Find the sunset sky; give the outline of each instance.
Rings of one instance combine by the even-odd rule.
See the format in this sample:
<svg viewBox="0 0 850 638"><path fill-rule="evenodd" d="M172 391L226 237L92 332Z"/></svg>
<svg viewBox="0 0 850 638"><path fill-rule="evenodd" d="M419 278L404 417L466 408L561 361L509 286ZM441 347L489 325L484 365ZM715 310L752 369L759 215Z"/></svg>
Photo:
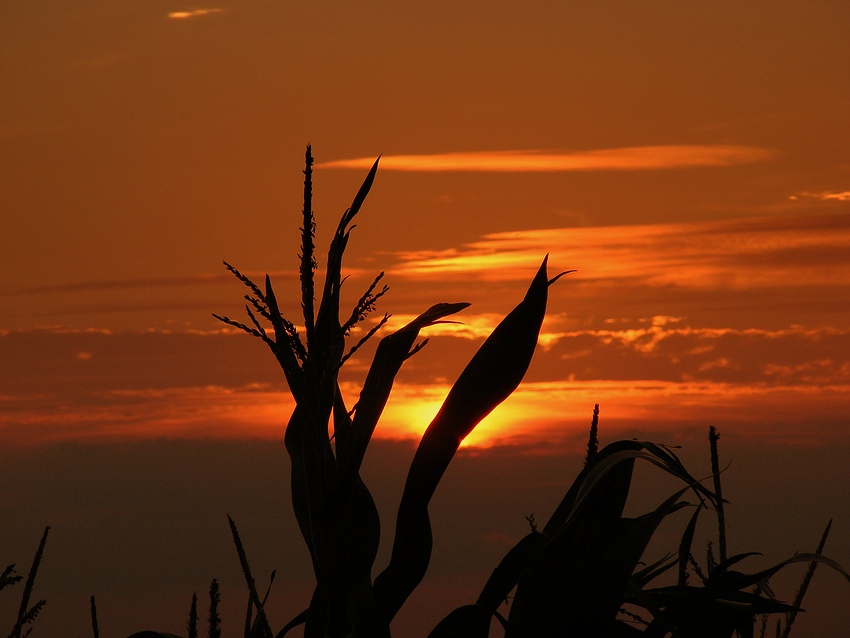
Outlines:
<svg viewBox="0 0 850 638"><path fill-rule="evenodd" d="M850 566L850 146L850 11L844 2L630 2L298 3L262 0L191 4L161 0L76 3L9 1L0 6L0 466L3 482L0 558L25 572L45 524L53 527L35 596L49 599L32 635L88 635L88 596L97 595L103 630L119 637L145 628L183 632L188 600L216 575L223 583L233 636L240 630L243 596L235 555L228 544L225 512L234 515L259 572L279 571L273 623L280 626L310 601L309 567L288 508L287 462L280 440L292 404L279 368L262 344L215 321L212 312L242 319L242 287L222 265L224 259L257 280L269 273L288 318L299 319L297 268L304 149L309 142L315 155L314 198L321 252L372 162L381 154L379 174L354 229L345 265L347 305L383 270L390 289L375 315L393 314L384 335L438 302L471 301L457 324L430 328L428 346L405 364L379 428L367 480L381 506L385 534L391 534L394 511L414 445L460 371L487 334L518 301L546 253L552 273L577 269L553 285L538 349L522 387L471 435L434 502L439 513L433 572L393 636L421 636L453 607L473 601L494 563L527 529L527 513L544 520L579 469L590 413L600 403L602 442L637 436L680 446L700 477L708 471L705 434L710 423L721 431L735 551L763 551L768 562L813 549L828 518L836 518L827 553ZM794 633L803 638L844 625L850 588L824 569ZM342 370L343 391L353 404L373 352L367 347ZM480 525L451 531L453 518L479 510ZM0 623L12 618L18 594L0 596ZM800 569L779 596L791 598ZM480 496L482 483L502 497Z"/></svg>

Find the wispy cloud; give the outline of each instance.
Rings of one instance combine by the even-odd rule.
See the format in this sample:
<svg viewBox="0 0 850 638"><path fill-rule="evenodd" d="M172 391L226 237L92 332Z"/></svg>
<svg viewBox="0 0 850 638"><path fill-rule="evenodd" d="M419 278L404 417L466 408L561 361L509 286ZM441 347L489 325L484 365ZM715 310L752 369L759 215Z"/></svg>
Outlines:
<svg viewBox="0 0 850 638"><path fill-rule="evenodd" d="M541 440L583 430L593 403L604 403L607 422L690 424L761 421L759 433L774 424L805 423L815 402L824 429L845 423L850 384L850 334L841 322L850 310L850 215L836 214L602 228L553 229L494 234L453 250L400 253L388 274L414 295L387 298L387 310L397 312L381 336L404 324L434 301L472 301L474 305L456 317L462 324L437 325L422 332L433 343L405 365L376 437L407 438L418 436L439 407L450 384L497 322L520 299L544 252L551 252L551 272L572 267L581 269L553 287L538 350L522 389L480 427L468 443L483 446L505 439ZM218 326L202 334L177 331L126 333L67 329L0 331L0 381L0 439L31 442L73 438L228 437L278 437L292 404L279 372L264 349ZM340 372L347 403L353 406L376 339ZM115 282L100 282L111 294ZM139 280L139 286L168 284Z"/></svg>
<svg viewBox="0 0 850 638"><path fill-rule="evenodd" d="M586 336L591 336L605 343L616 343L632 347L637 351L643 353L653 353L662 340L677 337L691 339L697 341L718 340L729 336L747 339L756 339L772 341L776 344L782 339L792 337L808 339L816 342L836 336L845 341L850 335L850 330L838 328L808 328L798 325L793 325L787 328L777 329L750 328L744 329L680 326L676 325L683 319L657 316L647 320L642 320L638 323L650 323L650 325L616 330L612 329L599 329L577 330L560 333L550 333L550 344L562 339ZM704 354L712 350L713 346L700 352L692 352L692 354Z"/></svg>
<svg viewBox="0 0 850 638"><path fill-rule="evenodd" d="M72 293L153 288L180 287L216 284L236 281L231 273L223 271L217 274L205 273L192 275L168 277L85 281L62 284L27 287L0 287L0 297L6 297L32 295ZM276 279L292 279L297 276L289 271L273 271L267 274ZM248 271L243 274L256 281L262 281L266 273L255 271Z"/></svg>
<svg viewBox="0 0 850 638"><path fill-rule="evenodd" d="M167 16L172 19L187 19L216 13L220 13L224 11L222 8L200 8L196 9L170 12Z"/></svg>
<svg viewBox="0 0 850 638"><path fill-rule="evenodd" d="M658 145L581 151L537 150L481 151L415 155L383 155L380 164L382 170L409 171L542 172L656 170L708 166L727 166L765 161L775 157L776 152L767 148L739 145ZM373 156L324 162L316 165L323 168L360 169L370 167L374 160Z"/></svg>
<svg viewBox="0 0 850 638"><path fill-rule="evenodd" d="M796 283L805 285L844 284L850 280L850 217L841 215L804 218L765 218L742 220L587 228L557 228L491 234L460 248L438 251L412 251L399 254L400 262L392 274L421 278L454 273L471 275L480 280L523 280L528 278L543 254L551 253L553 269L579 268L570 278L588 280L628 280L654 286L674 285L696 288L744 289L758 286L785 287Z"/></svg>
<svg viewBox="0 0 850 638"><path fill-rule="evenodd" d="M281 435L283 424L294 406L289 394L264 387L250 386L239 388L205 386L103 391L89 393L62 409L62 396L46 394L39 396L39 407L33 408L34 395L0 395L0 441L17 445L30 445L67 440L88 441L143 440L161 437L195 439L213 438L224 439L254 438L275 439Z"/></svg>
<svg viewBox="0 0 850 638"><path fill-rule="evenodd" d="M702 381L732 383L742 385L795 385L825 388L850 383L850 331L833 328L810 328L799 326L780 328L725 328L694 326L685 321L670 326L637 324L619 330L601 329L573 330L549 333L549 342L538 351L536 364L542 378L568 378L572 375L579 379L632 379L638 382L651 379L678 382ZM557 325L567 318L558 317L550 323Z"/></svg>
<svg viewBox="0 0 850 638"><path fill-rule="evenodd" d="M789 199L793 200L797 200L801 198L805 198L816 199L822 201L850 202L850 191L830 191L810 192L806 191L795 195L790 196Z"/></svg>

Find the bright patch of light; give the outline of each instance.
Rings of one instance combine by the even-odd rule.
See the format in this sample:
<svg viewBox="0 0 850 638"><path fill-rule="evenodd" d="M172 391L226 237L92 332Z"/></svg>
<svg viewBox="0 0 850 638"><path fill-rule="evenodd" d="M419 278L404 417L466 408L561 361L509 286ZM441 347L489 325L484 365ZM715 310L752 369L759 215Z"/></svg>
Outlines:
<svg viewBox="0 0 850 638"><path fill-rule="evenodd" d="M486 151L415 155L389 155L380 157L381 170L436 172L560 172L622 170L651 170L706 166L726 166L764 161L772 158L776 153L766 148L734 145L659 145L582 151L554 151L532 150ZM374 158L363 158L331 161L317 164L318 168L362 169L371 167Z"/></svg>
<svg viewBox="0 0 850 638"><path fill-rule="evenodd" d="M219 8L209 8L207 9L197 9L185 11L177 11L168 13L168 17L174 19L185 19L223 12L223 9Z"/></svg>

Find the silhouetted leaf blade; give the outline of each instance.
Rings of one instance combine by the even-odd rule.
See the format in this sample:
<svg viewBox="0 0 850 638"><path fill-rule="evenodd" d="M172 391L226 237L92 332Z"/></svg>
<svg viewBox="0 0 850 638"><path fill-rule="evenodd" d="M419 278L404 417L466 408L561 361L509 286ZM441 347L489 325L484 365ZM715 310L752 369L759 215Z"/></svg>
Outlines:
<svg viewBox="0 0 850 638"><path fill-rule="evenodd" d="M488 638L490 625L493 612L485 607L477 604L461 606L454 610L447 616L429 633L428 638Z"/></svg>
<svg viewBox="0 0 850 638"><path fill-rule="evenodd" d="M395 536L390 564L375 580L375 595L380 614L389 623L425 574L430 560L432 544L428 504L440 480L462 441L483 418L516 389L529 365L535 348L546 307L549 283L546 272L547 259L544 259L524 298L499 324L478 350L452 387L442 407L423 435L411 465L398 511Z"/></svg>
<svg viewBox="0 0 850 638"><path fill-rule="evenodd" d="M516 585L522 574L535 560L548 540L544 534L537 532L531 532L521 539L505 556L493 572L481 592L476 603L494 612L505 599Z"/></svg>

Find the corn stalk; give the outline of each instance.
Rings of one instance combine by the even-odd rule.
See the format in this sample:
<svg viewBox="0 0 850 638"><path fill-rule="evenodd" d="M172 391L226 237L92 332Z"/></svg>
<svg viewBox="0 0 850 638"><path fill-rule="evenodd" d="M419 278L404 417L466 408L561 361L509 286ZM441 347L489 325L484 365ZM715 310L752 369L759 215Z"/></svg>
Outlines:
<svg viewBox="0 0 850 638"><path fill-rule="evenodd" d="M522 301L499 324L461 374L422 439L411 464L399 509L390 563L373 582L371 576L380 536L380 520L370 493L360 477L361 464L396 377L404 362L422 348L428 340L416 343L421 331L466 308L467 302L434 304L411 322L380 341L355 408L349 413L339 390L338 373L345 361L387 321L387 315L346 353L346 335L371 312L387 288L376 289L384 274L379 274L344 321L340 316L341 265L354 220L373 184L379 160L374 163L349 208L343 214L329 248L325 280L317 309L314 300L316 263L314 256L315 221L312 210L312 152L308 145L306 157L300 274L302 310L306 340L282 313L270 279L267 275L262 288L227 263L228 269L250 289L246 305L250 326L220 315L215 317L264 341L278 361L296 404L285 431L284 441L291 463L291 497L296 519L311 556L316 585L311 604L285 631L304 619L306 637L389 636L390 622L426 573L433 545L427 505L461 442L482 419L517 388L531 360L545 312L549 285L562 275L548 279L545 258ZM260 321L272 325L269 332Z"/></svg>

